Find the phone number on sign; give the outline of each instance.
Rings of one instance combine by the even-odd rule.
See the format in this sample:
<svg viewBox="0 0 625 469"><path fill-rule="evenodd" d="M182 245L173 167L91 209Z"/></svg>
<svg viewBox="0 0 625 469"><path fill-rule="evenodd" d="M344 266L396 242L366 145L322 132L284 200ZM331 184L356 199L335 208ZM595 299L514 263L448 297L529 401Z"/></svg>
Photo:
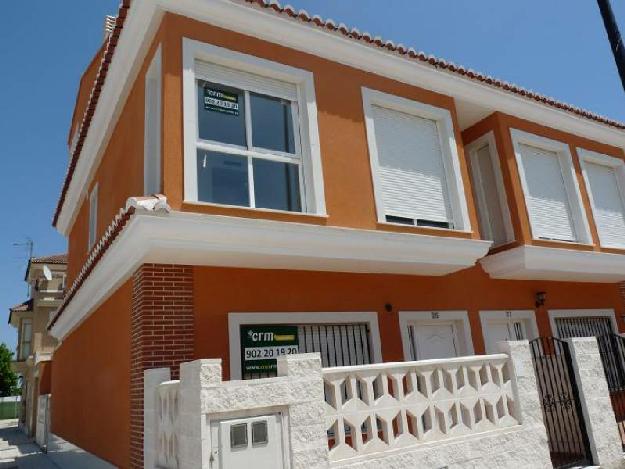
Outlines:
<svg viewBox="0 0 625 469"><path fill-rule="evenodd" d="M245 348L245 360L257 360L270 359L275 358L282 355L297 354L298 352L298 345L292 345L290 346L267 347L249 348Z"/></svg>

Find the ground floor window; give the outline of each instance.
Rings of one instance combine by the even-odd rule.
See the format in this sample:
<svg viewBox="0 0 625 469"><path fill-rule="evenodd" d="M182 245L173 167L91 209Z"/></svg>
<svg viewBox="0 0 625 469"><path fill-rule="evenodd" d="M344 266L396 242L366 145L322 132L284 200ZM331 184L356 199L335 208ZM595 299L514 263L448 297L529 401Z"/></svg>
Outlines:
<svg viewBox="0 0 625 469"><path fill-rule="evenodd" d="M229 320L231 375L233 379L253 379L277 376L277 358L282 355L316 352L320 354L323 367L353 366L370 364L381 361L380 341L376 313L360 313L347 312L343 313L230 313Z"/></svg>
<svg viewBox="0 0 625 469"><path fill-rule="evenodd" d="M618 333L618 328L616 322L614 310L607 310L580 309L578 310L549 310L549 316L553 335L561 339L576 337L597 337L612 333Z"/></svg>

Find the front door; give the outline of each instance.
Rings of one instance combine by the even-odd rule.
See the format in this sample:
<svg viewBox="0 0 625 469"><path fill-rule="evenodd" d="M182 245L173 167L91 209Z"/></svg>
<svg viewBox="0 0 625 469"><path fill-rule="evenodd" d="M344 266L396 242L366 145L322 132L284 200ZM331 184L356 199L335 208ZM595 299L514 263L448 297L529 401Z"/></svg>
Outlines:
<svg viewBox="0 0 625 469"><path fill-rule="evenodd" d="M486 323L485 339L486 353L491 354L498 353L497 347L497 343L501 341L508 341L523 340L527 338L526 328L524 322L511 320L501 321L493 320Z"/></svg>
<svg viewBox="0 0 625 469"><path fill-rule="evenodd" d="M458 356L457 342L455 326L450 323L443 323L439 324L422 324L409 326L413 344L414 360L438 359L443 358L452 358Z"/></svg>
<svg viewBox="0 0 625 469"><path fill-rule="evenodd" d="M261 416L220 421L213 424L211 430L211 437L213 450L210 459L212 467L218 467L222 469L253 467L255 469L279 469L284 468L281 417L280 413ZM218 466L212 465L215 460L220 461Z"/></svg>

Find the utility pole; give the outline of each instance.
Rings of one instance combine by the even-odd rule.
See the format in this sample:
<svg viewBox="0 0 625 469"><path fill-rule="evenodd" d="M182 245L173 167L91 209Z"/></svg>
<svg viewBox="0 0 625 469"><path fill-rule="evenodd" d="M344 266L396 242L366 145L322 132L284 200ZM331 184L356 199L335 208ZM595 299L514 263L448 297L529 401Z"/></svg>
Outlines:
<svg viewBox="0 0 625 469"><path fill-rule="evenodd" d="M611 47L624 90L625 92L625 49L623 43L613 11L611 7L610 0L597 0Z"/></svg>
<svg viewBox="0 0 625 469"><path fill-rule="evenodd" d="M33 256L34 241L30 237L26 237L26 241L21 243L13 243L14 248L15 247L26 247L28 251L28 261L29 263ZM30 282L27 287L27 297L30 297Z"/></svg>

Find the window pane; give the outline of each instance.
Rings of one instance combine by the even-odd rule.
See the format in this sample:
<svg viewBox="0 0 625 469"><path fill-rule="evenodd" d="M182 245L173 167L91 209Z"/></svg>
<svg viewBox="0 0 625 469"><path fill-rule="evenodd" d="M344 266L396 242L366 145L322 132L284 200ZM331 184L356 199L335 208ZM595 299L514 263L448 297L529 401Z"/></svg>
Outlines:
<svg viewBox="0 0 625 469"><path fill-rule="evenodd" d="M295 148L293 124L291 110L291 103L286 100L253 93L250 93L250 104L252 115L252 138L254 147L262 148L290 153L295 153Z"/></svg>
<svg viewBox="0 0 625 469"><path fill-rule="evenodd" d="M197 159L198 191L198 201L232 205L249 206L248 163L245 157L224 154L220 153L198 150Z"/></svg>
<svg viewBox="0 0 625 469"><path fill-rule="evenodd" d="M270 161L261 159L254 159L253 163L254 179L254 188L256 207L290 211L301 211L299 183L299 169L298 165L294 164Z"/></svg>
<svg viewBox="0 0 625 469"><path fill-rule="evenodd" d="M198 79L198 134L200 139L216 141L223 143L246 146L245 111L244 92L237 89L204 81Z"/></svg>

